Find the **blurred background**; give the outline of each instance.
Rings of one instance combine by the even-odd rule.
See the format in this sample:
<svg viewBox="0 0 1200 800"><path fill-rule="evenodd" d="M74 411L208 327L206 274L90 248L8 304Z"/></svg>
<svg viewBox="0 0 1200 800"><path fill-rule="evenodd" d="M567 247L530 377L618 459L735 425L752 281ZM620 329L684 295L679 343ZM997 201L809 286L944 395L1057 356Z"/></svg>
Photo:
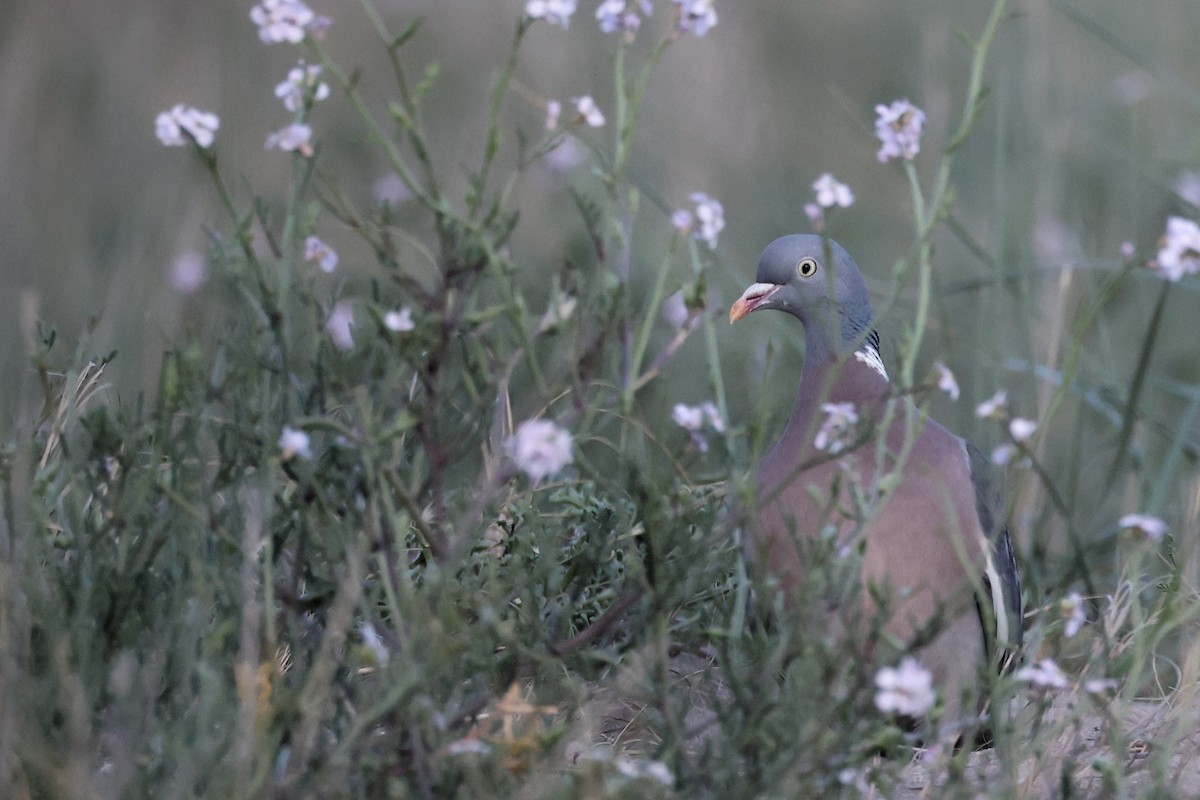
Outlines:
<svg viewBox="0 0 1200 800"><path fill-rule="evenodd" d="M243 206L256 193L277 210L289 179L288 157L262 148L265 135L290 121L272 92L304 49L260 43L246 2L7 0L0 5L0 322L3 424L29 418L29 350L38 318L73 344L90 325L89 351L119 353L107 376L122 399L153 391L161 352L204 327L206 304L224 295L193 284L212 230L228 231L213 188L192 152L164 148L154 136L155 115L180 102L220 115L216 149L224 174ZM986 111L953 163L953 221L936 238L934 312L919 364L944 359L960 377L962 401L935 400L934 415L986 447L1000 440L995 424L974 419L974 404L1007 387L1015 413L1035 418L1043 411L1083 313L1122 264L1121 244L1132 241L1141 262L1152 258L1169 214L1200 215L1200 29L1200 4L1186 0L1053 2L1013 2L992 47ZM760 249L775 236L811 229L802 209L819 174L830 171L854 190L858 202L831 217L829 230L857 259L880 301L894 292L893 265L914 250L907 182L898 166L877 163L873 106L907 97L928 114L918 169L927 185L961 112L972 52L963 38L980 34L991 4L950 0L716 3L719 25L706 36L675 41L650 79L631 171L645 195L634 246L633 286L649 288L670 234L670 214L698 190L722 201L727 220L709 277L710 306L718 316L751 280ZM1100 532L1118 512L1137 510L1147 485L1170 485L1162 511L1194 523L1198 492L1178 471L1194 461L1194 385L1200 378L1195 280L1172 285L1144 387L1145 422L1132 443L1139 469L1118 493L1098 493L1162 281L1146 268L1131 274L1086 332L1073 394L1046 443L1048 463L1082 529ZM439 67L424 110L443 176L463 176L478 164L490 89L509 48L523 0L378 0L393 31L421 16L426 23L402 55L414 77L430 62ZM540 23L528 35L505 112L501 169L516 163L518 129L539 136L546 99L590 94L613 116L612 38L598 31L594 0L582 0L568 31ZM522 218L511 248L523 280L542 284L570 253L587 253L586 235L566 188L599 193L595 179L565 158L531 169L514 187ZM787 414L803 346L798 326L769 314L718 333L733 418L764 408L775 424ZM312 116L324 172L361 203L388 189L387 171L337 90ZM367 93L382 112L391 86L385 55L355 2L316 0L314 10L333 18L325 43L346 69L360 68ZM699 402L711 397L698 336L671 363L656 402ZM326 217L317 229L343 256L337 279L366 284L377 268L361 244ZM895 361L898 337L913 316L911 285L880 322L885 360ZM655 12L629 52L634 66L672 25L671 5L655 0ZM1046 502L1031 487L1017 494L1016 518L1027 550ZM1168 477L1158 471L1181 435L1185 444ZM584 132L597 148L610 147L612 129ZM675 287L690 279L690 267L680 262Z"/></svg>

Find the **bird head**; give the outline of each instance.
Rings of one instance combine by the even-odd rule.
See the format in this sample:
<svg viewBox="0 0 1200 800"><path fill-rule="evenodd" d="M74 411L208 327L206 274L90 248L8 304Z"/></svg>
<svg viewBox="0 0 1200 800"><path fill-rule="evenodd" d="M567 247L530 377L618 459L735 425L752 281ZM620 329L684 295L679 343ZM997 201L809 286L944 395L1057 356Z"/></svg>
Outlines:
<svg viewBox="0 0 1200 800"><path fill-rule="evenodd" d="M805 327L809 351L817 344L827 344L834 353L861 346L864 336L871 337L872 313L865 282L859 269L847 252L833 240L817 235L798 234L781 237L772 242L760 255L755 281L732 306L728 315L732 324L752 312L765 309L777 309L796 316Z"/></svg>

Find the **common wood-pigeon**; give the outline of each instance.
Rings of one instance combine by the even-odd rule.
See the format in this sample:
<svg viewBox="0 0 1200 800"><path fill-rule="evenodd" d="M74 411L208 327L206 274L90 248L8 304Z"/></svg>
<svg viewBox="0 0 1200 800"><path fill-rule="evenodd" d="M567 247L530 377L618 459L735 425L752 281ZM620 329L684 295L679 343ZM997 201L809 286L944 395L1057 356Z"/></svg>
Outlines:
<svg viewBox="0 0 1200 800"><path fill-rule="evenodd" d="M914 655L932 674L945 699L945 720L953 724L967 697L983 702L977 683L986 660L997 670L1007 665L1021 641L1022 599L1012 542L1002 522L998 498L988 486L988 462L978 450L925 415L907 396L897 396L882 361L866 286L859 268L839 244L818 235L789 235L772 242L759 257L756 280L730 308L731 323L762 309L777 309L797 317L805 328L805 352L797 397L780 440L763 458L758 474L757 521L747 531L748 556L776 579L786 601L805 578L802 542L832 523L841 542L866 542L862 554L863 620L881 612L868 587L884 592L885 632L910 645L935 620L942 620L937 637L917 649ZM847 497L850 482L879 499L865 512ZM835 440L839 424L857 415L857 423L848 443Z"/></svg>

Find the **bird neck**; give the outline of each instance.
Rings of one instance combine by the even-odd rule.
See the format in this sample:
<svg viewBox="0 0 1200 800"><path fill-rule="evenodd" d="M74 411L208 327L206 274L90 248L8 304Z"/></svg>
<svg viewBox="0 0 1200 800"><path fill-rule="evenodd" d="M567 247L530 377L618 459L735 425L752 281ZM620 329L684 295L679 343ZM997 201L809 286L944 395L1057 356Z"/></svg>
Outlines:
<svg viewBox="0 0 1200 800"><path fill-rule="evenodd" d="M876 344L878 338L872 333L859 349L841 358L828 349L813 351L812 346L807 346L792 419L810 420L814 415L819 414L824 403L853 402L860 406L866 404L882 406L890 393L891 387ZM860 409L860 415L868 409Z"/></svg>

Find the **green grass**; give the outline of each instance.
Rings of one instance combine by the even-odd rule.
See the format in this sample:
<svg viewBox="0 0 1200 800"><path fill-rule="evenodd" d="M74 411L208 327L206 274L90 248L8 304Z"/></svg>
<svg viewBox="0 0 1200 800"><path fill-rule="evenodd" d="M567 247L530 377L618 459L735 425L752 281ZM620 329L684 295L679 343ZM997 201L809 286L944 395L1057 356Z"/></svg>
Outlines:
<svg viewBox="0 0 1200 800"><path fill-rule="evenodd" d="M974 404L1007 387L1013 412L1039 421L1029 466L1008 469L1009 516L1026 578L1029 664L1051 657L1071 676L1072 689L1040 692L1007 677L989 688L1005 707L990 756L930 755L941 797L1194 796L1197 635L1197 376L1190 310L1196 279L1166 285L1146 267L1168 214L1198 211L1166 191L1178 166L1197 163L1187 51L1148 46L1200 25L1182 6L1134 22L1113 7L928 13L916 31L902 17L813 17L828 32L801 61L770 14L717 3L722 23L704 38L670 37L672 7L659 4L633 44L600 34L583 4L568 31L521 20L519 3L485 21L439 9L382 15L367 1L341 11L323 41L266 49L238 7L180 47L213 65L189 98L162 82L153 104L127 96L131 129L148 139L155 112L182 100L223 115L213 150L116 147L83 201L66 188L76 157L56 127L45 145L64 154L37 203L0 202L15 227L12 327L5 443L0 460L0 794L15 797L809 797L904 794L912 737L874 709L873 626L832 626L824 604L855 582L827 542L814 546L804 602L766 623L753 602L771 592L738 548L758 456L777 434L800 371L794 327L770 323L730 332L723 319L769 237L800 229L812 179L828 169L853 184L860 201L830 217L830 230L869 272L891 371L931 412L984 446L1006 441L1003 427L973 417ZM269 92L298 55L323 65L334 96L305 114L316 130L315 157L261 150L262 133L288 121ZM902 169L875 164L870 108L907 94L931 116L921 155ZM505 445L520 421L549 418L572 432L574 464L538 484L516 469ZM729 223L715 252L671 227L670 213L699 189L724 200ZM149 270L187 247L206 250L210 278L195 296L174 295ZM570 124L544 131L542 101L594 93L609 118L603 129ZM1133 61L1158 93L1097 120L1091 105ZM133 72L116 49L101 58L38 62L49 73L71 64L74 92ZM727 425L700 448L671 419L671 405L711 400ZM925 64L894 72L905 47L891 42L857 72L828 62L890 35L924 43ZM20 54L48 30L43 10L16 6L0 54ZM1116 523L1133 510L1160 515L1172 528L1163 542L1140 541ZM957 404L924 389L934 360L949 363L965 390ZM1072 588L1085 594L1091 624L1067 639L1058 604ZM353 347L337 348L324 325L338 301L354 302ZM412 198L392 206L374 201L368 187L381 170L399 174ZM332 276L302 258L308 234L330 241L342 259ZM117 139L104 108L83 104L77 125ZM312 459L280 451L285 425L311 437ZM546 165L565 139L584 160L564 176ZM666 323L659 307L680 289L689 314L680 328ZM1036 96L1037 65L1055 65L1052 96ZM66 281L77 255L109 272ZM0 164L28 138L0 128ZM106 216L135 190L144 192L129 220ZM389 330L386 313L411 307L413 330ZM33 256L45 253L51 280L28 283ZM44 211L58 235L24 236ZM700 120L682 101L709 86ZM785 95L796 73L825 83ZM210 105L199 95L217 82L229 102ZM131 178L145 157L168 175ZM760 49L782 62L759 74ZM1083 680L1116 681L1091 693Z"/></svg>

